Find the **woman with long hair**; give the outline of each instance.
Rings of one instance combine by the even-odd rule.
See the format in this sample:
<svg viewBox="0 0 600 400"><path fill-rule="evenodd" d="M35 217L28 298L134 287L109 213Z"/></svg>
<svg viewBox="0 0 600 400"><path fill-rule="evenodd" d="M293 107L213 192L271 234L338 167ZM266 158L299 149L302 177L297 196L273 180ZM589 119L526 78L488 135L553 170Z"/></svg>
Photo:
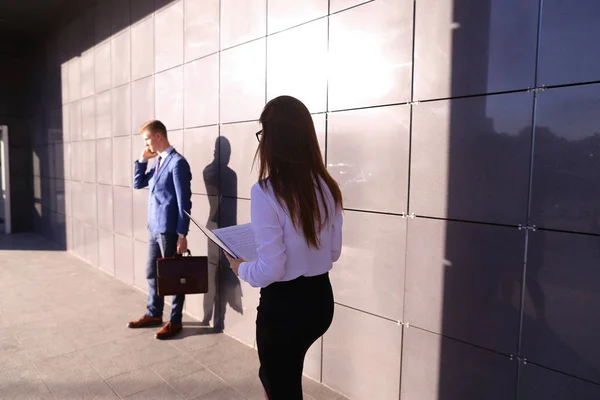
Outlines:
<svg viewBox="0 0 600 400"><path fill-rule="evenodd" d="M314 342L327 331L332 321L334 309L333 294L328 272L340 256L342 245L342 195L339 186L327 171L320 150L311 115L303 103L291 96L280 96L267 103L260 117L262 128L256 135L259 143L255 159L259 160L259 180L251 189L251 223L257 246L258 259L251 262L228 258L235 273L252 286L261 288L256 325L256 337L260 362L259 375L268 400L302 400L302 378L304 359L307 351Z"/></svg>

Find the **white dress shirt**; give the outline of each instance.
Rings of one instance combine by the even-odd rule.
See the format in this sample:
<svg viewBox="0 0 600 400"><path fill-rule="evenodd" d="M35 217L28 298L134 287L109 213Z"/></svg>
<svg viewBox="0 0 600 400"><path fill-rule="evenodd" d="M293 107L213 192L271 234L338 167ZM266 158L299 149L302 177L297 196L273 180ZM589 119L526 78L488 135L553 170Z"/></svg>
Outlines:
<svg viewBox="0 0 600 400"><path fill-rule="evenodd" d="M251 188L251 224L257 246L258 260L241 263L238 272L240 277L254 287L265 287L274 282L292 280L300 276L316 276L329 271L340 256L342 244L342 229L343 217L341 208L336 208L332 196L323 181L323 186L328 204L320 204L322 217L324 214L324 206L329 208L329 220L327 224L318 235L320 240L320 248L316 249L308 246L303 234L296 230L288 213L277 200L269 183L264 189L257 183Z"/></svg>
<svg viewBox="0 0 600 400"><path fill-rule="evenodd" d="M170 146L164 150L163 151L158 153L159 157L158 161L162 164L167 156L174 150L173 146ZM159 163L158 167L160 170L160 166L161 166Z"/></svg>

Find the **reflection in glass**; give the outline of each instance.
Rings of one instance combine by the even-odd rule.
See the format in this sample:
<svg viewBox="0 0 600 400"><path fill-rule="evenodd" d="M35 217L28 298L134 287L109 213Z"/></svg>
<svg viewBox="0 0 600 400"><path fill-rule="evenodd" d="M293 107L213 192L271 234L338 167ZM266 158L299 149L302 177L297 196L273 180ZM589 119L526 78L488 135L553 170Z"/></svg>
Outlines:
<svg viewBox="0 0 600 400"><path fill-rule="evenodd" d="M596 84L547 90L539 93L537 105L537 114L535 136L531 215L532 223L544 227L579 232L600 233L600 172L600 85Z"/></svg>

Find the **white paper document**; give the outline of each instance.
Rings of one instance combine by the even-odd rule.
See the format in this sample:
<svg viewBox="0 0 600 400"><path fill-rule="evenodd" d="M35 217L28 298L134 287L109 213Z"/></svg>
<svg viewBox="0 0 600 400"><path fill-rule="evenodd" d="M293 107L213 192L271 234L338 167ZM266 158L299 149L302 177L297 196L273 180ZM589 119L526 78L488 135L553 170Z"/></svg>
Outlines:
<svg viewBox="0 0 600 400"><path fill-rule="evenodd" d="M258 257L254 235L250 224L245 224L243 225L239 225L216 229L212 231L220 240L240 258L242 258L248 261L254 261L258 259Z"/></svg>
<svg viewBox="0 0 600 400"><path fill-rule="evenodd" d="M212 230L202 226L188 213L184 211L190 219L209 239L231 256L235 258L242 258L248 261L255 261L258 257L254 236L250 224L238 225Z"/></svg>

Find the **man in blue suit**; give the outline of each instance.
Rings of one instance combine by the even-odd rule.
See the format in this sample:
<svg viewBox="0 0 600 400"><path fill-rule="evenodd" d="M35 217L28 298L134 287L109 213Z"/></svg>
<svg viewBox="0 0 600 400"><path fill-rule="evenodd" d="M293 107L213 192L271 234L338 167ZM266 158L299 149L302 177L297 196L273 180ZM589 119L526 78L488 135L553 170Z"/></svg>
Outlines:
<svg viewBox="0 0 600 400"><path fill-rule="evenodd" d="M162 325L162 317L164 305L164 297L157 295L157 273L156 268L157 258L170 257L187 251L187 235L190 222L184 211L191 212L191 173L189 163L169 143L166 128L162 122L154 120L146 123L140 128L145 144L141 157L135 163L133 186L136 189L149 188L148 212L149 250L146 272L149 294L146 314L139 319L128 323L128 328L138 328ZM182 314L185 297L184 295L173 296L170 321L165 324L156 335L156 339L167 339L179 333L182 328ZM148 160L157 156L157 161L147 173Z"/></svg>

